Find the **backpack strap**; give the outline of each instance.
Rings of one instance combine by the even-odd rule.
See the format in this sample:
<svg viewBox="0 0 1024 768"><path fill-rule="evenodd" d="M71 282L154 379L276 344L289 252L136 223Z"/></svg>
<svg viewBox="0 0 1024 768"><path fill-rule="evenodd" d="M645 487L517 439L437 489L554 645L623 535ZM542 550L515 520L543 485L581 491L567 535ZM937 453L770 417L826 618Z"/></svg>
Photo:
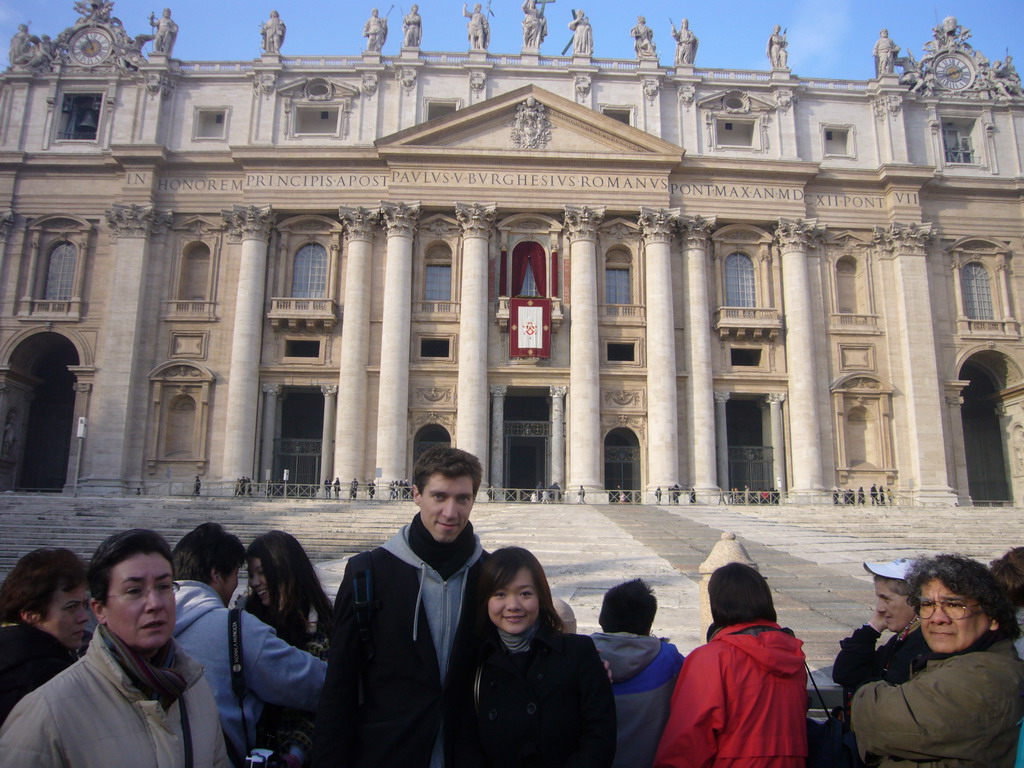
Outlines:
<svg viewBox="0 0 1024 768"><path fill-rule="evenodd" d="M351 561L355 574L353 582L354 598L354 609L358 632L365 659L369 662L374 656L374 648L372 630L373 613L381 607L380 601L375 598L373 572L371 552L363 552L354 556Z"/></svg>
<svg viewBox="0 0 1024 768"><path fill-rule="evenodd" d="M247 691L245 679L241 629L241 609L236 607L229 610L228 619L228 633L229 663L231 678L231 688L237 700L242 720L243 737L247 747L248 737L248 730L244 707L244 699ZM225 743L229 754L229 758L234 765L240 766L244 757L237 754L233 743L225 732Z"/></svg>

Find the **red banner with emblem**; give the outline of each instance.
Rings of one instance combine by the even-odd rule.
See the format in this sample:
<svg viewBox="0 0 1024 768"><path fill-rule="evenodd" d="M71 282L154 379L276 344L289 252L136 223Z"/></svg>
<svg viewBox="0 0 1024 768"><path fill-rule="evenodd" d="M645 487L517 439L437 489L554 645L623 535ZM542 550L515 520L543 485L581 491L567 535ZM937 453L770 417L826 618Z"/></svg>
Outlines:
<svg viewBox="0 0 1024 768"><path fill-rule="evenodd" d="M529 298L511 298L509 306L509 324L510 358L550 358L551 300L547 298L531 297Z"/></svg>

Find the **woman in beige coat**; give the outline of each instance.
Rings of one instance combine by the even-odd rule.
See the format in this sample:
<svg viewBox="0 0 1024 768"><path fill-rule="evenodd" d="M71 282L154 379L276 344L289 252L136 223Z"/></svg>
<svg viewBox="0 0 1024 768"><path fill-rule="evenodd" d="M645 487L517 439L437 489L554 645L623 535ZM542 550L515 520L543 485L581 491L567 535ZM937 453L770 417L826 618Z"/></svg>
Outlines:
<svg viewBox="0 0 1024 768"><path fill-rule="evenodd" d="M200 665L189 658L171 638L175 620L175 590L170 551L166 542L155 532L138 529L111 536L97 550L88 569L91 606L100 624L84 658L20 701L0 731L0 754L5 765L80 768L198 768L208 766L229 768L215 702Z"/></svg>

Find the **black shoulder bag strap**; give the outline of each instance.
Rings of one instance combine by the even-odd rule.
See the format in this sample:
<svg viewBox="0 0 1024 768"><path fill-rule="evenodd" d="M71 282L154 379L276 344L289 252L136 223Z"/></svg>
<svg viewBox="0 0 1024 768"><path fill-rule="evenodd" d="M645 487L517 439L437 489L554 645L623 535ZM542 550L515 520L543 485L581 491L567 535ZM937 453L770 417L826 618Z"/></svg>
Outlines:
<svg viewBox="0 0 1024 768"><path fill-rule="evenodd" d="M183 693L178 699L180 716L182 728L182 734L184 753L184 768L193 768L194 764L193 755L193 746L185 696Z"/></svg>
<svg viewBox="0 0 1024 768"><path fill-rule="evenodd" d="M248 731L244 707L244 699L247 691L246 687L242 647L241 624L241 609L237 608L229 609L228 627L229 662L231 677L231 688L237 700L242 720L243 738L247 743L248 737ZM224 737L229 757L233 765L242 766L245 756L239 756L231 740L225 732Z"/></svg>
<svg viewBox="0 0 1024 768"><path fill-rule="evenodd" d="M374 598L374 590L371 552L364 552L353 556L352 562L355 573L353 585L354 593L354 609L358 632L366 661L373 659L374 649L372 631L372 623L374 610L380 608L380 602Z"/></svg>

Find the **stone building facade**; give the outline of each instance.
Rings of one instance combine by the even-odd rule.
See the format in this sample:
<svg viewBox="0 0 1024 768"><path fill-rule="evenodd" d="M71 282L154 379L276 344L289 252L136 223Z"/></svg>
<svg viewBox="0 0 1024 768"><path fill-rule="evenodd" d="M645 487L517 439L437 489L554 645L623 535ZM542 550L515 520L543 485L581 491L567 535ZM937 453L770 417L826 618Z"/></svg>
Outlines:
<svg viewBox="0 0 1024 768"><path fill-rule="evenodd" d="M446 441L480 455L492 486L644 490L681 486L713 499L721 488L781 489L793 500L829 499L833 488L883 486L917 503L1024 502L1024 356L1020 328L1024 282L1014 269L1024 230L1024 101L1011 60L990 63L953 18L936 27L919 60L877 44L878 76L866 82L798 78L778 59L765 71L707 70L694 63L695 42L669 67L639 49L636 61L594 59L584 38L570 57L487 52L435 53L404 46L399 55L289 56L268 31L259 59L193 63L172 58L173 34L144 55L150 35L130 36L102 2L53 39L16 38L0 90L0 487L126 491L177 480L278 479L287 468L293 482L401 480L425 446Z"/></svg>

